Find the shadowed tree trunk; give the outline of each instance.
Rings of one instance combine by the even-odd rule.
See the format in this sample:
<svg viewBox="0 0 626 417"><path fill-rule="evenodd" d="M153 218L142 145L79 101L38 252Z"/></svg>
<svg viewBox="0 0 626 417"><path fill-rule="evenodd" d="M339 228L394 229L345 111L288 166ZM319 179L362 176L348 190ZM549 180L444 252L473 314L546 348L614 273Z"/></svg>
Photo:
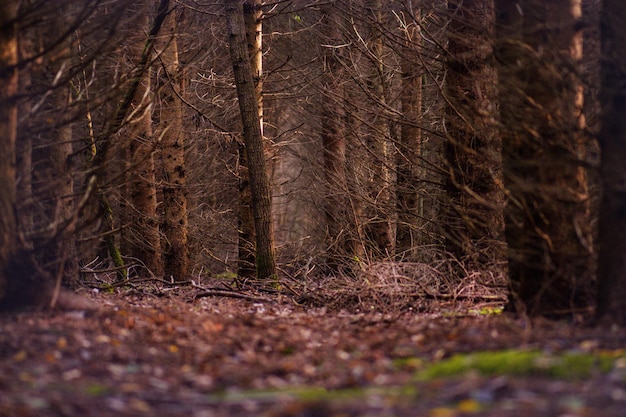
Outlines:
<svg viewBox="0 0 626 417"><path fill-rule="evenodd" d="M446 184L448 199L448 211L445 223L446 249L458 258L475 262L482 266L500 264L504 261L503 235L504 227L502 215L503 203L501 172L501 143L495 123L496 72L490 60L494 19L493 0L456 0L447 2L450 16L446 87L446 94L448 102L446 130L447 140L445 147L448 176Z"/></svg>
<svg viewBox="0 0 626 417"><path fill-rule="evenodd" d="M15 168L17 121L17 101L15 97L18 91L18 37L16 21L19 1L6 0L0 4L0 150L0 188L3 192L0 192L0 306L5 304L5 298L12 295L9 290L9 279L19 279L19 277L10 276L13 272L10 265L18 250L18 235L14 207L16 196L16 172Z"/></svg>
<svg viewBox="0 0 626 417"><path fill-rule="evenodd" d="M385 94L385 88L384 43L382 33L382 0L367 0L365 9L373 20L371 24L370 55L373 65L369 80L369 85L372 97L375 101L373 106L374 110L373 118L371 122L371 150L376 159L373 169L373 184L372 197L375 204L374 213L374 218L371 225L373 237L377 250L382 257L393 256L395 252L397 216L397 210L395 202L396 173L395 166L395 149L392 142L388 119L386 115L387 100Z"/></svg>
<svg viewBox="0 0 626 417"><path fill-rule="evenodd" d="M503 163L507 202L505 210L505 235L508 246L509 270L511 289L510 305L520 313L526 312L531 315L561 315L588 309L593 279L587 183L581 160L585 150L582 131L582 91L578 71L581 54L580 24L580 0L528 0L516 2L496 0L498 27L496 35L503 145Z"/></svg>
<svg viewBox="0 0 626 417"><path fill-rule="evenodd" d="M409 259L415 259L419 251L418 246L427 241L422 237L423 199L419 192L421 178L420 167L420 160L422 144L421 114L423 94L422 89L423 85L422 68L418 54L422 43L418 22L408 22L404 29L405 45L402 49L401 66L402 76L400 98L401 102L402 120L398 150L397 161L398 178L397 185L398 224L397 231L397 250L398 254ZM413 11L414 20L420 20L420 9Z"/></svg>
<svg viewBox="0 0 626 417"><path fill-rule="evenodd" d="M601 165L601 177L603 185L603 195L600 212L599 241L597 318L626 327L626 156L626 33L623 28L626 23L626 3L621 0L603 0L601 33L602 45L602 77L601 98L602 112L600 142L602 156Z"/></svg>
<svg viewBox="0 0 626 417"><path fill-rule="evenodd" d="M238 0L225 0L225 6L230 50L243 128L243 135L250 179L251 203L254 216L256 252L256 263L257 279L276 278L276 267L274 242L271 211L271 189L266 167L260 116L258 108L258 100L254 75L247 46L243 7Z"/></svg>
<svg viewBox="0 0 626 417"><path fill-rule="evenodd" d="M337 11L333 9L334 3L322 8L322 33L328 38L323 41L322 60L324 72L324 79L321 94L321 105L320 124L323 152L324 173L327 189L325 211L328 245L327 263L334 271L354 255L351 248L349 231L345 229L348 224L352 223L348 217L350 212L349 203L346 197L347 190L346 179L346 140L345 133L342 128L342 114L341 107L343 107L341 70L336 55L341 53L332 46L341 44L340 36L337 25Z"/></svg>
<svg viewBox="0 0 626 417"><path fill-rule="evenodd" d="M157 203L154 154L156 150L156 144L152 126L152 116L151 71L147 69L142 75L142 80L137 89L133 103L133 107L139 114L128 128L131 137L129 149L130 165L130 192L129 201L130 205L129 228L124 235L129 241L129 254L133 257L144 263L147 269L157 276L162 276L163 270L158 216L156 211ZM141 56L136 49L134 56Z"/></svg>
<svg viewBox="0 0 626 417"><path fill-rule="evenodd" d="M164 36L161 47L161 61L163 65L158 74L160 106L159 119L159 129L161 133L161 158L163 178L163 208L164 216L163 225L164 275L177 281L186 280L189 267L188 244L188 220L186 190L185 141L182 124L183 114L182 102L178 94L182 94L182 85L178 53L176 15L172 11L164 22Z"/></svg>

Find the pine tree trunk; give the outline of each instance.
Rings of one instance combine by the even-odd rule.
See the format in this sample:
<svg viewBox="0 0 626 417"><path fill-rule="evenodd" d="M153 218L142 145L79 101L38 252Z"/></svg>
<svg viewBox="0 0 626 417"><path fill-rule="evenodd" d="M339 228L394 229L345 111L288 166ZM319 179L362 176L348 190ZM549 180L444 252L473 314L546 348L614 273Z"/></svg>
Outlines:
<svg viewBox="0 0 626 417"><path fill-rule="evenodd" d="M405 45L402 49L401 64L402 77L400 98L401 102L402 120L398 150L397 163L398 176L397 183L397 197L398 223L396 240L398 254L407 259L416 259L419 251L418 246L427 243L423 230L427 227L423 222L423 195L419 192L423 174L420 169L423 142L421 123L422 119L423 81L422 73L423 69L419 62L419 57L415 51L419 51L422 43L421 36L417 22L411 22L405 29ZM414 14L415 19L420 19L420 9L415 9Z"/></svg>
<svg viewBox="0 0 626 417"><path fill-rule="evenodd" d="M161 60L164 66L159 73L160 113L161 158L163 178L163 193L164 273L166 277L172 277L177 281L187 279L189 265L188 244L188 223L186 189L185 146L185 139L182 126L183 112L182 103L178 95L182 93L177 40L176 33L177 29L175 14L171 13L166 19L163 30L165 35L161 43Z"/></svg>
<svg viewBox="0 0 626 417"><path fill-rule="evenodd" d="M448 9L450 17L446 82L446 96L448 104L446 111L446 140L445 148L448 176L446 182L446 190L448 197L445 223L446 249L458 259L473 262L482 267L489 265L502 265L505 256L504 245L503 194L501 188L501 143L495 122L496 103L496 72L490 61L494 16L493 0L448 1Z"/></svg>
<svg viewBox="0 0 626 417"><path fill-rule="evenodd" d="M603 196L600 210L598 275L597 318L626 327L626 164L626 86L623 82L626 78L626 33L623 26L626 18L626 4L621 0L603 0L602 11L602 73L601 104L603 109L601 133L599 137L602 157L601 166L601 177L603 184Z"/></svg>
<svg viewBox="0 0 626 417"><path fill-rule="evenodd" d="M334 271L347 259L352 258L349 235L345 227L351 223L349 216L349 203L346 197L347 190L346 177L346 135L342 128L342 113L341 108L343 104L341 94L342 71L336 57L339 52L334 50L330 45L324 49L322 57L324 72L324 79L321 94L321 106L320 123L323 153L324 175L327 189L326 193L325 213L328 244L327 255L327 263ZM322 10L323 16L322 21L323 27L322 32L328 38L321 42L328 45L340 44L341 40L336 21L337 13L332 4L325 6Z"/></svg>
<svg viewBox="0 0 626 417"><path fill-rule="evenodd" d="M225 6L230 50L243 128L243 134L250 178L251 204L254 215L256 248L256 257L257 279L276 278L276 267L274 242L271 211L271 188L266 169L261 122L258 109L258 102L253 70L251 65L247 46L243 7L238 0L225 0Z"/></svg>
<svg viewBox="0 0 626 417"><path fill-rule="evenodd" d="M129 187L130 195L126 198L130 204L128 213L129 229L122 235L127 241L129 255L143 263L150 273L159 276L163 276L163 267L159 221L157 210L156 176L154 155L156 151L157 143L152 124L153 100L151 69L147 68L140 74L140 81L134 94L131 106L135 114L132 122L126 128L130 138L130 143L128 148L130 164L130 182ZM138 38L130 52L135 61L141 59L143 44Z"/></svg>
<svg viewBox="0 0 626 417"><path fill-rule="evenodd" d="M16 22L19 1L7 0L0 3L0 150L0 188L3 192L0 192L0 305L4 304L4 300L7 295L10 276L10 265L12 260L16 255L18 247L18 235L14 207L16 196L16 175L15 166L17 123L17 102L14 98L18 91L18 72L17 68L18 56L18 36Z"/></svg>
<svg viewBox="0 0 626 417"><path fill-rule="evenodd" d="M371 29L370 52L373 66L369 81L372 96L375 100L373 106L374 112L371 124L371 147L372 153L377 159L374 164L372 199L375 204L372 231L377 250L382 257L395 256L397 214L395 200L396 177L395 172L395 150L391 138L388 119L385 115L386 100L384 75L385 71L383 59L384 42L381 30L382 22L382 0L367 0L366 9L370 15L375 17Z"/></svg>
<svg viewBox="0 0 626 417"><path fill-rule="evenodd" d="M515 3L504 0L497 0L498 33L496 33L501 111L504 179L507 195L505 214L505 235L508 246L511 307L531 315L563 315L587 309L590 305L593 278L587 182L581 159L585 149L582 121L582 91L577 72L581 55L579 26L580 0L527 0Z"/></svg>
<svg viewBox="0 0 626 417"><path fill-rule="evenodd" d="M239 202L238 225L238 275L242 277L252 277L256 274L255 237L254 215L252 209L252 198L250 186L249 162L245 150L245 145L239 141L238 148ZM260 122L261 135L263 136L263 128L262 59L262 13L260 0L246 0L243 5L245 29L251 68L253 73L257 109Z"/></svg>

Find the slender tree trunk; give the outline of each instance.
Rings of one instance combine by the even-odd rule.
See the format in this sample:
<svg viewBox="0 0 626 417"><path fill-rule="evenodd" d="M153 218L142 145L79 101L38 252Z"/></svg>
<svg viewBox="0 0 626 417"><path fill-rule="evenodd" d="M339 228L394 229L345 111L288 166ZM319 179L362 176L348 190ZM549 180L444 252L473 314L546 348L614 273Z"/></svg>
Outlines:
<svg viewBox="0 0 626 417"><path fill-rule="evenodd" d="M244 142L238 141L238 150L239 200L238 227L238 275L242 277L252 277L256 274L255 245L255 234L254 217L252 209L250 184L249 163L245 150ZM253 74L257 110L260 122L261 135L263 136L263 96L262 91L263 87L262 80L262 12L260 0L246 0L243 5L246 36L251 67Z"/></svg>
<svg viewBox="0 0 626 417"><path fill-rule="evenodd" d="M559 315L589 308L593 277L587 183L581 160L585 150L582 131L582 92L577 72L581 53L579 28L580 0L528 0L517 2L497 0L498 33L496 33L499 76L501 119L503 127L503 164L507 201L505 212L505 233L509 254L509 271L511 287L511 307L531 315Z"/></svg>
<svg viewBox="0 0 626 417"><path fill-rule="evenodd" d="M250 177L251 201L254 217L256 240L256 257L257 279L276 278L276 264L271 209L271 189L266 167L261 124L258 108L258 102L253 70L251 64L247 46L243 7L238 0L225 0L225 6L228 30L228 35L231 57L243 127L243 133Z"/></svg>
<svg viewBox="0 0 626 417"><path fill-rule="evenodd" d="M16 160L17 178L19 178L17 189L17 201L23 203L17 213L18 221L22 230L31 232L34 228L33 207L32 178L32 161L33 143L32 136L28 130L32 129L30 115L32 107L32 100L21 100L19 104L18 115L19 119L17 135L20 139L16 144ZM21 34L19 41L19 60L21 61L32 54L33 46L34 42L31 35ZM32 84L32 76L31 71L20 71L19 76L19 83L20 95L26 96L30 91ZM25 245L32 248L32 242L25 237Z"/></svg>
<svg viewBox="0 0 626 417"><path fill-rule="evenodd" d="M131 137L129 149L130 155L130 194L129 198L131 215L129 229L124 235L129 241L129 254L143 263L149 271L157 276L162 276L163 272L161 244L159 229L159 221L157 211L157 198L155 176L155 162L154 155L157 145L152 125L153 98L151 92L151 70L146 70L142 75L142 81L138 86L132 106L138 111L139 115L128 128ZM140 55L135 52L134 56Z"/></svg>
<svg viewBox="0 0 626 417"><path fill-rule="evenodd" d="M109 151L112 147L114 134L120 131L127 123L127 117L131 111L133 103L142 82L144 73L148 70L157 36L169 11L169 0L160 0L158 5L157 12L148 33L148 37L142 49L137 65L131 69L132 76L128 88L118 106L112 119L107 126L103 135L104 139L96 146L92 161L96 174L95 178L99 209L103 215L104 221L109 231L113 229L112 214L111 208L104 190L98 189L97 178L106 178L107 170L107 161L110 156ZM114 264L118 267L123 266L119 249L115 244L113 234L107 234L105 241ZM122 278L125 274L119 272L118 277Z"/></svg>
<svg viewBox="0 0 626 417"><path fill-rule="evenodd" d="M183 111L182 102L177 94L183 94L182 89L177 40L177 28L175 14L171 13L164 23L165 34L164 39L161 43L162 51L160 56L163 66L159 72L160 113L159 113L161 137L161 157L163 177L163 203L164 219L163 224L164 242L164 272L166 277L172 277L176 280L187 280L189 266L188 243L188 223L186 189L185 146L185 138L182 127Z"/></svg>
<svg viewBox="0 0 626 417"><path fill-rule="evenodd" d="M620 0L603 0L602 9L602 74L601 103L603 111L601 132L599 137L602 157L601 166L601 177L603 185L603 195L600 212L599 241L597 317L622 326L626 326L626 142L626 67L626 33L623 28L626 21L626 3Z"/></svg>
<svg viewBox="0 0 626 417"><path fill-rule="evenodd" d="M416 259L419 245L427 242L422 231L426 227L423 223L423 195L419 192L423 174L420 169L420 159L422 152L422 130L420 125L422 120L423 80L422 73L423 69L418 56L422 41L419 27L417 22L409 22L405 30L405 45L402 49L401 64L402 76L400 98L401 102L402 120L397 158L397 209L398 213L397 242L397 251L403 258ZM413 13L416 20L420 18L420 10L416 9Z"/></svg>
<svg viewBox="0 0 626 417"><path fill-rule="evenodd" d="M446 85L446 94L448 103L446 129L447 140L445 147L448 176L446 183L448 212L445 222L446 249L458 258L475 262L482 266L497 264L501 266L504 260L504 247L503 194L501 188L501 143L495 122L496 82L496 72L490 61L494 19L494 9L493 0L456 0L447 2L450 17Z"/></svg>
<svg viewBox="0 0 626 417"><path fill-rule="evenodd" d="M133 110L132 120L125 128L129 138L128 148L121 151L126 153L129 176L129 181L126 187L128 194L123 204L125 212L122 218L128 223L122 235L124 241L122 247L128 255L144 264L150 273L159 276L163 276L163 263L159 225L160 221L157 209L157 199L155 155L158 145L152 122L152 118L154 106L154 96L152 86L152 69L147 67L138 76L138 83L130 105ZM136 62L143 59L143 31L140 31L129 51L133 66L137 68ZM142 6L141 11L150 11L152 7ZM142 21L149 25L148 12Z"/></svg>
<svg viewBox="0 0 626 417"><path fill-rule="evenodd" d="M16 147L17 121L18 109L15 97L18 91L18 36L16 23L19 1L8 0L0 3L0 150L0 188L3 192L0 192L0 306L4 304L5 299L9 294L9 280L19 278L11 276L11 263L18 251L18 233L14 208L16 196L16 171L15 167Z"/></svg>
<svg viewBox="0 0 626 417"><path fill-rule="evenodd" d="M74 180L71 168L71 159L73 152L73 127L71 123L67 122L58 128L56 139L49 150L52 171L51 176L56 179L54 190L50 190L54 204L53 210L49 219L64 229L57 232L52 242L55 250L48 255L54 257L49 261L54 264L57 277L62 279L63 284L74 288L79 285L78 267L73 216L75 210L74 187ZM71 103L71 93L69 85L54 93L55 105L60 109L67 108Z"/></svg>
<svg viewBox="0 0 626 417"><path fill-rule="evenodd" d="M366 10L373 18L370 43L370 52L373 63L373 69L369 82L372 96L375 101L373 119L371 123L371 142L372 152L378 159L374 164L373 186L374 216L372 227L373 236L378 252L384 257L395 255L397 214L395 200L395 188L396 184L395 167L395 149L390 137L389 121L385 114L386 102L385 91L384 44L381 30L382 24L382 0L367 0Z"/></svg>
<svg viewBox="0 0 626 417"><path fill-rule="evenodd" d="M321 94L321 105L320 124L323 152L324 175L327 189L325 211L328 245L327 263L334 271L343 263L354 256L351 249L349 234L345 227L352 222L347 218L350 212L347 198L346 169L346 135L342 128L342 113L341 109L343 102L341 93L342 73L336 56L339 52L331 46L342 43L337 25L337 11L333 9L334 3L322 8L323 15L322 20L323 27L322 32L328 38L322 41L326 46L322 53L322 61L324 73L324 79Z"/></svg>

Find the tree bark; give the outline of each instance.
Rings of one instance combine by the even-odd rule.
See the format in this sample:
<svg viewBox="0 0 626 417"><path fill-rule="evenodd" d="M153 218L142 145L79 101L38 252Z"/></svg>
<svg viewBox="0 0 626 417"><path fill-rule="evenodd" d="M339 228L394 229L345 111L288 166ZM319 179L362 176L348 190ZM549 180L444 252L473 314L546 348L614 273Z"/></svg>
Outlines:
<svg viewBox="0 0 626 417"><path fill-rule="evenodd" d="M445 92L448 104L446 111L446 140L445 149L448 174L446 185L448 210L445 220L446 249L458 259L472 262L483 267L488 265L501 267L504 260L504 241L503 200L501 172L501 143L495 122L496 110L496 71L490 61L494 19L494 9L493 0L457 0L447 2L450 16L446 86Z"/></svg>
<svg viewBox="0 0 626 417"><path fill-rule="evenodd" d="M228 30L228 37L231 57L243 127L243 134L250 178L251 204L254 215L255 232L256 236L256 263L257 279L276 278L276 264L271 209L271 189L269 179L267 175L260 115L259 117L257 94L255 87L254 75L247 46L243 7L239 0L225 0L225 6Z"/></svg>
<svg viewBox="0 0 626 417"><path fill-rule="evenodd" d="M623 29L626 18L626 3L620 0L603 0L601 17L602 69L601 104L602 108L601 131L599 137L602 157L601 162L601 178L603 186L603 194L600 211L599 234L598 286L597 307L596 315L600 319L622 326L626 326L626 167L626 116L626 83L626 34Z"/></svg>
<svg viewBox="0 0 626 417"><path fill-rule="evenodd" d="M372 97L375 101L373 105L374 112L371 124L371 147L372 153L377 159L374 163L372 198L375 204L372 228L373 238L380 256L387 257L395 255L397 215L395 200L396 174L395 161L395 150L392 142L388 118L384 115L387 102L385 95L385 69L383 60L384 44L381 28L382 24L382 0L367 0L366 9L373 18L370 38L370 55L373 62L372 72L369 79L369 83Z"/></svg>
<svg viewBox="0 0 626 417"><path fill-rule="evenodd" d="M582 91L578 73L580 54L580 0L557 0L549 2L530 0L515 2L496 0L498 30L496 34L501 120L503 127L503 166L507 200L505 211L505 235L508 246L508 259L511 294L509 307L530 315L564 315L589 308L593 278L587 182L581 159L584 155L584 136L582 132Z"/></svg>
<svg viewBox="0 0 626 417"><path fill-rule="evenodd" d="M351 250L350 235L346 227L351 221L349 217L349 202L346 196L347 191L346 176L346 136L342 126L342 114L343 98L341 93L342 89L342 73L337 58L338 51L333 46L341 43L340 35L338 30L337 11L332 9L335 5L331 3L322 9L322 33L328 38L321 41L325 45L321 56L323 67L323 77L321 94L320 117L320 132L322 141L324 174L326 185L326 198L325 207L326 229L328 242L327 257L327 264L333 270L337 270L347 259L351 259L354 255Z"/></svg>
<svg viewBox="0 0 626 417"><path fill-rule="evenodd" d="M423 174L420 169L423 143L421 124L422 119L423 85L423 69L418 57L422 41L418 21L408 22L404 32L405 40L401 58L401 68L402 74L400 98L402 115L402 122L400 132L400 141L398 146L397 165L398 174L396 191L397 195L398 224L396 237L397 245L397 251L404 259L416 259L419 251L418 246L427 242L422 231L425 227L422 221L423 217L423 195L419 192ZM416 9L412 14L417 21L420 17L420 10Z"/></svg>
<svg viewBox="0 0 626 417"><path fill-rule="evenodd" d="M18 91L18 31L16 23L19 1L8 0L0 3L0 150L0 188L3 192L0 192L0 304L3 304L8 294L9 280L19 278L9 276L12 272L10 266L18 250L18 234L14 207L16 196L16 170L15 166L16 150L17 118L17 101L15 97Z"/></svg>
<svg viewBox="0 0 626 417"><path fill-rule="evenodd" d="M242 277L252 277L256 274L255 237L254 215L252 209L249 166L244 143L238 140L239 211L238 216L238 275ZM260 0L246 0L243 5L245 30L251 69L253 73L257 110L259 117L261 134L263 137L263 99L262 66L263 62L262 55L262 12Z"/></svg>
<svg viewBox="0 0 626 417"><path fill-rule="evenodd" d="M185 139L182 126L183 112L182 102L177 94L182 94L181 69L179 63L177 37L177 26L174 12L169 14L164 23L164 31L166 35L161 42L161 60L163 67L159 72L159 90L160 100L159 127L161 139L161 158L163 177L163 204L164 218L163 223L164 271L165 277L172 277L177 281L187 279L189 266L188 243L188 220L186 190Z"/></svg>
<svg viewBox="0 0 626 417"><path fill-rule="evenodd" d="M150 273L159 276L163 275L161 240L159 229L159 217L157 213L157 201L155 163L154 155L156 151L157 144L152 125L153 97L151 85L151 69L147 68L141 74L141 80L136 89L131 106L137 114L127 128L130 138L129 154L130 164L129 229L123 235L128 242L129 255L143 263ZM132 57L141 57L142 44L139 40L131 50Z"/></svg>

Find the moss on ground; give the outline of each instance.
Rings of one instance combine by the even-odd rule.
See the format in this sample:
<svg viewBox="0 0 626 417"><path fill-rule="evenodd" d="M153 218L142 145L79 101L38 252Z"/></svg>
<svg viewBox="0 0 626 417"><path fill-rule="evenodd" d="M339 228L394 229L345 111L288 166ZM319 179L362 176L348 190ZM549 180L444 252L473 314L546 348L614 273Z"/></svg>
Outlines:
<svg viewBox="0 0 626 417"><path fill-rule="evenodd" d="M469 372L477 372L482 375L488 376L501 375L526 376L541 376L565 379L577 379L586 378L598 373L607 373L613 369L618 359L624 360L626 355L623 351L590 353L578 352L567 352L560 354L549 353L537 350L512 350L478 352L467 354L459 354L431 365L417 372L416 379L420 381L428 381L433 379L451 377L463 375Z"/></svg>

